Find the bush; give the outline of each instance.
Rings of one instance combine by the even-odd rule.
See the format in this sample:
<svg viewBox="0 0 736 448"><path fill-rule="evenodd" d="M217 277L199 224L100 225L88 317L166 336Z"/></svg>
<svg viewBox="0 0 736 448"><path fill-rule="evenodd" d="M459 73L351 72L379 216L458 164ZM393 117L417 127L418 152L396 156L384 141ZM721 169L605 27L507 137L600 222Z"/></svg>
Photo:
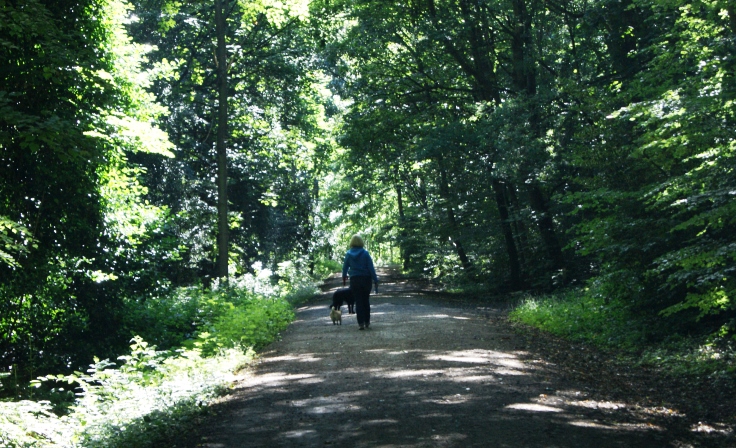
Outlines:
<svg viewBox="0 0 736 448"><path fill-rule="evenodd" d="M318 293L315 280L311 274L308 266L308 262L306 258L300 258L295 260L279 263L277 273L277 277L279 278L278 285L282 296L291 303L298 303L310 298Z"/></svg>
<svg viewBox="0 0 736 448"><path fill-rule="evenodd" d="M127 321L127 331L130 336L140 336L146 341L162 349L174 348L180 346L182 342L195 336L197 325L202 308L203 297L207 297L207 292L197 287L182 287L174 290L168 294L154 298L149 298L141 303L137 301L132 301L128 304Z"/></svg>
<svg viewBox="0 0 736 448"><path fill-rule="evenodd" d="M340 273L342 270L342 265L340 262L330 259L320 259L315 262L314 267L314 278L318 280L323 280L335 273Z"/></svg>
<svg viewBox="0 0 736 448"><path fill-rule="evenodd" d="M258 349L272 341L287 326L294 316L291 306L285 299L270 299L259 297L238 296L232 294L223 294L220 298L231 298L235 301L211 299L204 302L202 322L199 326L199 330L196 340L190 341L188 345L200 347L205 355L211 355L222 349L237 348L244 350L251 348Z"/></svg>

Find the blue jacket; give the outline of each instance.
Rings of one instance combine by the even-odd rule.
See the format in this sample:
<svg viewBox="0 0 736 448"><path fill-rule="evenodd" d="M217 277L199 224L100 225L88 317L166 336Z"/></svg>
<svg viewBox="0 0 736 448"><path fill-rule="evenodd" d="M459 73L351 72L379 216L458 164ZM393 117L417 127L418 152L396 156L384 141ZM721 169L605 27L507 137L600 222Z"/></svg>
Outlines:
<svg viewBox="0 0 736 448"><path fill-rule="evenodd" d="M378 280L372 259L369 253L363 248L357 247L353 247L346 253L343 264L342 276L345 277L349 274L350 277L363 276L370 276L376 284Z"/></svg>

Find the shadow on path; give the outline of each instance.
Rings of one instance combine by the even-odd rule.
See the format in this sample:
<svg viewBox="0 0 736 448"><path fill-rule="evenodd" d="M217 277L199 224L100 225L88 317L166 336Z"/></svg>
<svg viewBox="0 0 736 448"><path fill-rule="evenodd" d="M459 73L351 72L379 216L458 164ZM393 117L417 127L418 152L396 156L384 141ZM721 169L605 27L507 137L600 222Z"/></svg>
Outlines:
<svg viewBox="0 0 736 448"><path fill-rule="evenodd" d="M328 315L329 296L338 286L338 279L330 279L325 294L297 309L297 317L279 342L272 344L227 400L214 406L218 417L212 420L190 447L211 448L250 447L321 447L333 445L360 447L646 447L680 446L663 429L644 420L624 403L601 402L556 376L552 366L522 350L499 310L466 308L445 304L401 283L382 282L380 295L372 295L372 329L358 332L354 315L343 314L343 326L332 325Z"/></svg>

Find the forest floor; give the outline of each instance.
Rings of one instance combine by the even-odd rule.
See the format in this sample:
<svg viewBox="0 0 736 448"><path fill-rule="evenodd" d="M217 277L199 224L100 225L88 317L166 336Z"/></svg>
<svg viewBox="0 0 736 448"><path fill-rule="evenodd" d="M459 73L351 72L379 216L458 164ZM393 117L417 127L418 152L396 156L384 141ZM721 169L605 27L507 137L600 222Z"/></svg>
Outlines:
<svg viewBox="0 0 736 448"><path fill-rule="evenodd" d="M358 446L362 447L735 447L736 398L728 386L675 380L642 368L625 365L614 356L514 325L507 320L508 303L437 293L426 284L407 281L383 272L379 293L371 296L371 328L360 332L354 315L343 314L342 326L332 325L328 315L331 293L342 284L337 277L326 281L323 294L297 308L295 322L283 333L282 338L265 349L253 367L243 372L232 393L211 407L211 413L170 445L189 448Z"/></svg>

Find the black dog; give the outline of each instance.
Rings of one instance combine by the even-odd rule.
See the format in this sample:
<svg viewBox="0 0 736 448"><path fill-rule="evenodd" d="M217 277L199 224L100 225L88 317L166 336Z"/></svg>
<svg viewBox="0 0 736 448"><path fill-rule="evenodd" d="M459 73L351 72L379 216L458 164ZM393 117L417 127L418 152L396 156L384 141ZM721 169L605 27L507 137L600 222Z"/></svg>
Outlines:
<svg viewBox="0 0 736 448"><path fill-rule="evenodd" d="M335 291L333 295L333 301L332 306L339 310L343 303L343 302L347 303L348 309L348 314L355 314L354 308L355 300L353 296L352 291L348 288L342 288Z"/></svg>

